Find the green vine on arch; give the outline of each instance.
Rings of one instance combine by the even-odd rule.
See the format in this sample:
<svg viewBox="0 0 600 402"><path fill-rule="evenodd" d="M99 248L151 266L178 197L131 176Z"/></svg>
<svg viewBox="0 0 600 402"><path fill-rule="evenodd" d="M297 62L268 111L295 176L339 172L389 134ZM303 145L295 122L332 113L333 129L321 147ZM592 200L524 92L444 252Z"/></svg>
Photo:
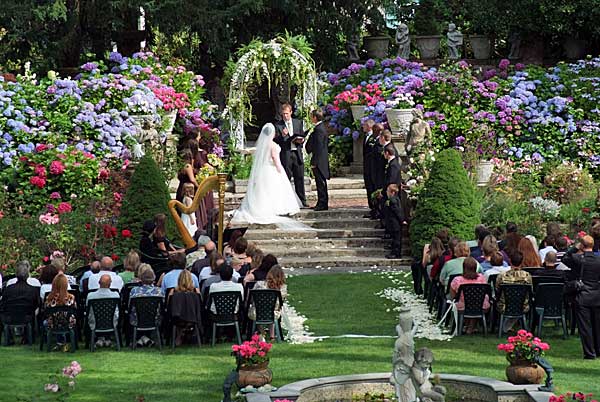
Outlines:
<svg viewBox="0 0 600 402"><path fill-rule="evenodd" d="M310 55L313 51L303 35L293 36L286 34L266 43L256 39L236 52L238 59L237 63L229 62L225 74L225 78L229 84L229 95L227 105L231 134L235 140L237 149L244 148L244 123L250 123L252 116L252 108L248 90L251 86L259 86L266 81L270 92L272 85L287 84L288 90L293 86L297 86L297 105L302 111L306 118L310 109L316 105L317 97L317 77L314 62Z"/></svg>

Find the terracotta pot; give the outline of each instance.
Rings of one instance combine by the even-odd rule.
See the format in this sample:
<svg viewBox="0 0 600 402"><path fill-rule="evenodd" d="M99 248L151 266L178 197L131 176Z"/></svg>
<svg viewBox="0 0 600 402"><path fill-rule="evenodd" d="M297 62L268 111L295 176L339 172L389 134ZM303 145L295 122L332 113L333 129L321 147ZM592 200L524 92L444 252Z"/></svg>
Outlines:
<svg viewBox="0 0 600 402"><path fill-rule="evenodd" d="M239 376L238 383L240 387L245 387L251 385L255 387L259 387L271 383L272 379L272 371L268 367L269 362L267 361L256 365L241 366L238 371Z"/></svg>
<svg viewBox="0 0 600 402"><path fill-rule="evenodd" d="M541 384L546 376L543 368L534 363L523 361L514 361L506 369L506 374L508 381L514 384Z"/></svg>

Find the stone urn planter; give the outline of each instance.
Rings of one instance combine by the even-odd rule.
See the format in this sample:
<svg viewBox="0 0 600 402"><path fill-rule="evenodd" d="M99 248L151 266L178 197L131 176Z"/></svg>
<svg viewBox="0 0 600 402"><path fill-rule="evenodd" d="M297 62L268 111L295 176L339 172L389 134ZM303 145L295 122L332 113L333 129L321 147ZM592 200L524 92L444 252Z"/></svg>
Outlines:
<svg viewBox="0 0 600 402"><path fill-rule="evenodd" d="M364 117L365 111L365 105L352 105L350 107L354 120L359 121Z"/></svg>
<svg viewBox="0 0 600 402"><path fill-rule="evenodd" d="M493 171L493 167L494 167L492 162L487 160L482 160L477 163L477 186L484 186L488 185L492 175Z"/></svg>
<svg viewBox="0 0 600 402"><path fill-rule="evenodd" d="M471 45L475 59L481 60L490 59L491 45L489 37L485 35L469 35L469 41Z"/></svg>
<svg viewBox="0 0 600 402"><path fill-rule="evenodd" d="M407 109L385 109L386 116L390 129L394 135L398 135L405 138L410 128L410 124L413 118L413 108Z"/></svg>
<svg viewBox="0 0 600 402"><path fill-rule="evenodd" d="M431 35L429 36L415 36L415 44L419 51L421 59L433 59L437 58L439 53L440 47L440 43L441 35Z"/></svg>
<svg viewBox="0 0 600 402"><path fill-rule="evenodd" d="M517 360L512 362L506 369L506 374L508 381L514 384L541 384L546 376L543 368L534 363L523 360Z"/></svg>
<svg viewBox="0 0 600 402"><path fill-rule="evenodd" d="M565 51L565 54L568 59L581 59L585 57L588 45L588 43L586 40L570 37L565 39L563 46Z"/></svg>
<svg viewBox="0 0 600 402"><path fill-rule="evenodd" d="M390 38L389 36L369 36L363 38L363 47L367 53L367 56L371 58L379 58L379 59L387 57Z"/></svg>
<svg viewBox="0 0 600 402"><path fill-rule="evenodd" d="M272 379L272 371L268 367L269 361L266 361L259 364L246 366L241 366L238 371L239 376L238 383L239 387L245 387L251 385L256 388L271 383Z"/></svg>

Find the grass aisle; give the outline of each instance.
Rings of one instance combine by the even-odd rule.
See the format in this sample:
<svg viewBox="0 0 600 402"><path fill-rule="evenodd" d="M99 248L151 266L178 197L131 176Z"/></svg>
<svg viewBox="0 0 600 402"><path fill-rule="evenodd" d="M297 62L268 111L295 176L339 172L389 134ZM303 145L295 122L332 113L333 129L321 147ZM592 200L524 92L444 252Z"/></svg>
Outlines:
<svg viewBox="0 0 600 402"><path fill-rule="evenodd" d="M0 347L0 365L3 369L1 378L0 401L16 401L18 396L29 398L40 393L49 376L73 360L80 361L84 370L77 379L77 387L71 399L75 401L114 402L134 402L137 395L144 395L146 402L220 401L223 379L234 367L234 359L230 355L230 345L222 345L212 348L203 345L201 349L190 347L179 348L173 353L167 348L162 354L154 350L132 352L128 349L120 352L101 350L93 354L88 351L73 353L47 353L24 347ZM307 316L306 324L315 335L363 334L368 335L393 335L397 317L391 302L374 294L391 285L390 279L385 275L364 273L293 277L289 279L290 300L300 314ZM310 344L297 345L279 344L275 345L270 366L274 373L274 385L279 386L290 382L312 377L372 372L390 371L393 339L328 339ZM504 380L505 359L496 349L497 338L459 337L447 342L418 340L417 346L427 346L433 349L437 359L433 369L439 371L487 376ZM545 337L553 347L548 356L556 370L556 383L560 391L580 391L600 393L600 363L580 360L581 351L578 339L561 340L558 335Z"/></svg>

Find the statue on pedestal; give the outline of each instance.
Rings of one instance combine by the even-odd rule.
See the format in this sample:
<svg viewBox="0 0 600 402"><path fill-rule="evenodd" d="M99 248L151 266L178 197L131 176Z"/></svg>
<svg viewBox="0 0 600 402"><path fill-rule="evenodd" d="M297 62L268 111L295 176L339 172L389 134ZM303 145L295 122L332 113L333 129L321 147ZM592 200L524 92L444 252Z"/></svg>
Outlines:
<svg viewBox="0 0 600 402"><path fill-rule="evenodd" d="M346 44L346 49L348 56L348 61L355 62L360 60L359 52L358 52L360 41L360 36L357 34L353 34L348 37Z"/></svg>
<svg viewBox="0 0 600 402"><path fill-rule="evenodd" d="M397 56L398 56L406 60L408 60L410 56L410 39L409 30L407 24L401 23L398 27L396 33L396 41L398 45L398 49Z"/></svg>
<svg viewBox="0 0 600 402"><path fill-rule="evenodd" d="M512 60L515 59L519 59L521 56L521 52L520 48L522 39L520 33L518 32L512 32L509 36L508 41L510 44L510 48L508 58Z"/></svg>
<svg viewBox="0 0 600 402"><path fill-rule="evenodd" d="M433 385L430 380L431 374L431 366L434 360L432 351L427 348L421 348L415 353L413 366L411 371L411 375L420 402L445 402L446 388L440 385Z"/></svg>
<svg viewBox="0 0 600 402"><path fill-rule="evenodd" d="M431 129L428 123L423 120L423 115L421 110L414 108L413 111L413 119L410 125L410 128L406 139L405 146L406 152L409 157L413 148L418 145L422 143L426 140L430 138L431 134Z"/></svg>
<svg viewBox="0 0 600 402"><path fill-rule="evenodd" d="M451 59L460 59L460 48L463 44L463 35L456 27L455 23L450 23L448 26L447 40L449 57Z"/></svg>
<svg viewBox="0 0 600 402"><path fill-rule="evenodd" d="M390 381L394 386L397 399L400 402L413 402L416 398L416 391L411 378L411 372L414 362L414 353L415 349L414 342L414 335L417 331L413 321L410 310L405 309L400 312L399 324L396 327L398 337L395 343L393 357L392 361L393 367L392 375Z"/></svg>

